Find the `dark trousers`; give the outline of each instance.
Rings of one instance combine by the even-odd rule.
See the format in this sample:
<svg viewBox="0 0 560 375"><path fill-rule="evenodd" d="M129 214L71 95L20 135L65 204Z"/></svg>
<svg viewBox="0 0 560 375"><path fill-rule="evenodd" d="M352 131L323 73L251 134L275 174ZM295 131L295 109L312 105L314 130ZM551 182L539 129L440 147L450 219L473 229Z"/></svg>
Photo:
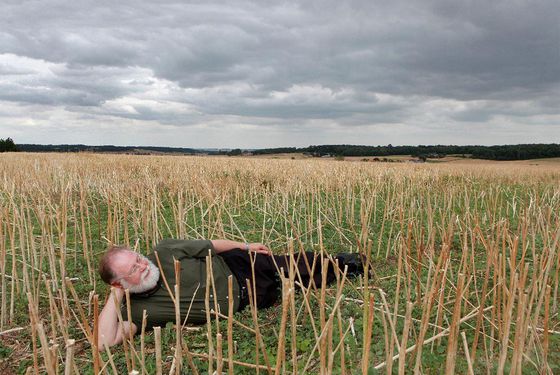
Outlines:
<svg viewBox="0 0 560 375"><path fill-rule="evenodd" d="M223 258L230 269L237 279L242 289L242 296L239 311L248 305L249 301L246 289L247 284L246 279L253 287L253 275L252 271L254 268L254 288L256 291L256 296L257 308L264 308L272 306L279 298L281 291L281 281L278 271L283 268L285 278L288 277L290 264L289 256L285 255L275 255L271 256L253 253L251 254L244 250L238 249L233 250L224 252L218 254ZM310 285L312 279L317 287L320 287L322 282L322 271L321 259L319 255L313 252L301 252L294 255L295 265L301 277L301 281L307 289ZM330 261L327 271L327 284L332 282L336 279L334 267ZM296 273L295 280L300 281ZM251 266L253 261L254 267Z"/></svg>

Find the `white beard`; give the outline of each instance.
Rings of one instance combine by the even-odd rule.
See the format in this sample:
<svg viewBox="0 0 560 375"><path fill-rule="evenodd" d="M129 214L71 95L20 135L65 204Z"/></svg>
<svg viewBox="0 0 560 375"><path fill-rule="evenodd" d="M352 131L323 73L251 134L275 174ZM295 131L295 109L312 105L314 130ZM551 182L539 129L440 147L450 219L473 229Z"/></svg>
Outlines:
<svg viewBox="0 0 560 375"><path fill-rule="evenodd" d="M120 281L124 289L129 289L129 292L133 294L142 293L150 290L154 288L159 280L160 274L159 268L152 262L148 260L149 266L142 275L141 280L137 285L132 285L124 280Z"/></svg>

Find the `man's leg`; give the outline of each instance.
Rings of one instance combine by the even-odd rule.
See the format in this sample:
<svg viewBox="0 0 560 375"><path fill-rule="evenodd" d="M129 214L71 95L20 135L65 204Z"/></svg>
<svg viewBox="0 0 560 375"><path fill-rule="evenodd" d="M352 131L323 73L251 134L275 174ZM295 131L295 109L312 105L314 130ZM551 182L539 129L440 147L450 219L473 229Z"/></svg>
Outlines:
<svg viewBox="0 0 560 375"><path fill-rule="evenodd" d="M280 269L283 269L284 277L289 277L290 260L288 255L277 255L271 256L253 253L249 254L246 250L235 249L220 254L239 282L242 288L246 288L246 280L249 280L258 308L264 308L272 306L278 299L280 295L281 285L279 274ZM327 254L322 259L320 254L312 252L300 252L293 255L296 269L295 280L302 283L304 287L308 288L314 284L318 289L322 283L323 267L322 260L327 259ZM337 261L341 272L344 270L345 263L349 260L348 256L338 256L329 261L326 272L326 282L330 285L336 278L333 261ZM248 299L241 300L240 311L248 304ZM357 273L363 273L363 266L362 271Z"/></svg>
<svg viewBox="0 0 560 375"><path fill-rule="evenodd" d="M294 276L295 280L301 282L305 288L308 288L314 284L316 287L320 287L322 283L323 267L323 263L324 259L328 259L326 254L322 258L320 254L312 252L300 252L294 255L294 272L296 272ZM280 270L281 267L284 271L284 276L289 277L290 262L289 255L283 255L279 256L274 256L277 265ZM327 275L327 284L332 283L336 277L333 263L330 260L326 271Z"/></svg>
<svg viewBox="0 0 560 375"><path fill-rule="evenodd" d="M294 255L294 261L297 272L294 279L298 281L301 276L301 281L306 288L310 287L312 281L317 288L322 285L323 265L324 259L329 259L325 253L322 258L320 254L312 252L300 252ZM352 277L356 277L364 272L360 256L356 253L342 253L334 256L329 260L326 272L327 276L326 281L328 285L336 280L335 268L335 261L341 274L344 270L345 266L347 267L347 276ZM279 269L283 268L285 277L289 277L289 272L290 264L289 255L283 255L279 256L274 256L275 261Z"/></svg>
<svg viewBox="0 0 560 375"><path fill-rule="evenodd" d="M246 288L248 279L252 289L251 291L256 300L257 308L265 308L273 305L279 297L280 284L278 275L273 261L271 256L254 253L249 254L246 250L234 249L220 254L232 272L236 277L242 289ZM240 306L240 311L249 303L249 299L242 299ZM246 290L243 291L249 296Z"/></svg>

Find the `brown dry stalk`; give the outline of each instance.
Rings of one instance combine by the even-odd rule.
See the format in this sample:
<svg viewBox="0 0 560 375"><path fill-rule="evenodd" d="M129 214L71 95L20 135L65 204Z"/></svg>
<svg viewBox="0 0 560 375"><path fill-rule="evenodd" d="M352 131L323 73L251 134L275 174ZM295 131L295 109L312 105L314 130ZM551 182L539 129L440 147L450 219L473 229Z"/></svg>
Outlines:
<svg viewBox="0 0 560 375"><path fill-rule="evenodd" d="M228 276L228 311L227 322L228 320L227 329L227 333L228 355L228 375L234 375L233 353L234 355L233 336L233 319L234 307L233 284L233 275Z"/></svg>
<svg viewBox="0 0 560 375"><path fill-rule="evenodd" d="M367 312L367 316L365 320L366 323L365 326L366 327L364 335L364 345L362 357L362 374L367 375L369 367L369 358L373 327L374 311L374 296L373 294L369 296L369 307L363 309Z"/></svg>
<svg viewBox="0 0 560 375"><path fill-rule="evenodd" d="M124 324L121 324L122 329L123 345L126 341L127 344L124 347L125 352L128 352L129 348L131 353L129 354L130 362L130 366L129 371L135 370L136 366L136 361L135 357L132 353L134 350L134 340L132 330L128 330L128 339L124 333ZM130 296L130 292L127 288L125 291L125 296L127 312L127 321L132 322L132 317ZM128 361L126 365L129 365ZM114 304L117 306L119 304Z"/></svg>
<svg viewBox="0 0 560 375"><path fill-rule="evenodd" d="M337 310L339 309L341 301L343 300L343 296L341 293L336 300L336 301L333 307L325 326L325 329L320 333L319 340L317 340L313 348L309 354L308 359L306 363L302 372L305 373L310 364L314 354L316 350L318 350L321 340L320 340L323 336L327 334L327 326L332 325L332 321Z"/></svg>
<svg viewBox="0 0 560 375"><path fill-rule="evenodd" d="M511 284L511 292L505 306L504 313L503 326L500 332L502 332L501 348L498 365L497 372L498 375L502 375L504 370L505 364L507 358L509 335L513 310L514 302L516 294L515 292L517 288L518 279L518 275L516 273Z"/></svg>
<svg viewBox="0 0 560 375"><path fill-rule="evenodd" d="M392 373L393 359L393 349L394 349L390 344L389 336L387 326L387 319L385 315L385 311L383 311L381 315L383 327L384 336L385 350L385 357L386 371L387 375L391 375Z"/></svg>
<svg viewBox="0 0 560 375"><path fill-rule="evenodd" d="M99 341L98 337L99 335L99 322L98 299L98 295L96 294L93 299L94 312L93 317L94 318L93 323L93 337L92 344L94 360L94 373L98 375L100 368L100 359L99 350L97 346Z"/></svg>
<svg viewBox="0 0 560 375"><path fill-rule="evenodd" d="M76 301L76 306L80 315L82 322L82 326L85 330L86 337L90 342L91 344L93 341L93 333L90 328L88 321L89 323L89 321L86 317L86 315L80 303L78 302L80 301L78 296L73 286L71 281L67 278L65 281L73 297L74 301Z"/></svg>
<svg viewBox="0 0 560 375"><path fill-rule="evenodd" d="M52 357L49 352L49 348L48 343L44 329L42 323L36 323L36 330L38 334L40 340L43 353L44 364L45 366L45 371L50 375L56 375L56 371L55 368L56 364L52 362Z"/></svg>
<svg viewBox="0 0 560 375"><path fill-rule="evenodd" d="M320 326L322 332L325 331L326 326L326 322L325 313L326 304L325 297L326 299L327 275L327 271L329 263L329 259L323 259L321 266L322 266L322 278L320 294L319 307ZM322 375L327 369L327 335L321 335L319 342L320 369Z"/></svg>
<svg viewBox="0 0 560 375"><path fill-rule="evenodd" d="M276 375L280 374L280 371L284 364L285 358L285 336L287 320L288 311L290 302L290 296L293 292L293 288L291 288L288 279L282 278L282 311L277 351L276 360L275 373Z"/></svg>
<svg viewBox="0 0 560 375"><path fill-rule="evenodd" d="M218 375L222 375L223 364L223 360L222 341L222 337L221 333L217 333L216 336L216 344L217 360L216 369L215 373Z"/></svg>
<svg viewBox="0 0 560 375"><path fill-rule="evenodd" d="M456 361L456 356L458 336L460 322L461 308L462 304L463 290L465 282L465 274L459 274L459 278L458 282L457 293L454 306L452 320L449 330L448 344L447 348L446 369L445 373L450 375L454 373Z"/></svg>
<svg viewBox="0 0 560 375"><path fill-rule="evenodd" d="M176 342L175 353L175 371L177 375L181 374L182 368L182 337L181 326L180 293L181 271L180 261L174 259L175 283L175 297L174 301L175 313ZM209 311L207 314L207 319L209 316Z"/></svg>
<svg viewBox="0 0 560 375"><path fill-rule="evenodd" d="M267 366L263 365L258 365L241 361L237 360L234 360L233 363L237 366L244 367L256 370L256 371L263 370L267 371L269 369ZM194 357L203 358L201 359L207 360L209 359L208 354L202 353L194 353L193 351L192 356Z"/></svg>
<svg viewBox="0 0 560 375"><path fill-rule="evenodd" d="M448 335L450 330L450 326L439 333L425 340L421 345L425 345L435 341L440 338ZM476 315L478 309L475 309L470 313L462 318L459 322L461 324L467 321ZM406 349L405 353L410 353L416 349L417 344L415 344L410 347ZM378 370L386 366L387 362L383 362L373 367ZM490 310L494 308L492 305L484 309L485 312ZM399 358L399 353L391 358L392 361Z"/></svg>
<svg viewBox="0 0 560 375"><path fill-rule="evenodd" d="M399 375L404 375L405 371L406 359L406 346L408 341L408 337L409 331L411 324L411 314L413 306L413 303L409 301L407 304L403 331L401 341L400 343L398 371Z"/></svg>
<svg viewBox="0 0 560 375"><path fill-rule="evenodd" d="M261 350L265 361L265 365L264 368L267 369L269 375L271 375L273 370L272 370L264 342L264 341L260 332L260 328L257 317L256 296L254 296L250 281L246 279L246 284L249 297L249 303L253 320L255 327L254 329L256 345L256 361L257 367L255 367L258 372L261 367L258 360L259 356L259 350Z"/></svg>
<svg viewBox="0 0 560 375"><path fill-rule="evenodd" d="M66 343L66 354L64 368L65 368L64 375L71 375L74 364L74 348L75 340L73 339L69 339Z"/></svg>
<svg viewBox="0 0 560 375"><path fill-rule="evenodd" d="M146 369L145 356L145 332L147 321L147 314L146 310L143 310L142 318L142 322L140 336L141 343L140 346L141 364L142 374L146 374L147 373Z"/></svg>
<svg viewBox="0 0 560 375"><path fill-rule="evenodd" d="M434 273L435 275L432 284L427 293L427 296L422 314L422 317L420 327L420 332L416 341L417 345L416 356L416 360L414 368L414 373L419 375L420 371L421 359L423 349L423 345L418 345L423 342L427 331L433 303L442 282L441 273L441 268L446 259L444 251L442 252L438 260Z"/></svg>
<svg viewBox="0 0 560 375"><path fill-rule="evenodd" d="M548 360L549 342L549 327L550 305L550 300L551 288L549 284L546 287L544 311L543 324L543 350L542 348L543 354L543 363L542 367L541 372L546 373L548 370L548 363L547 358Z"/></svg>
<svg viewBox="0 0 560 375"><path fill-rule="evenodd" d="M117 372L116 366L114 362L113 356L110 350L108 345L105 345L105 350L107 354L109 361L108 361L113 371L113 373L114 375L118 375L118 370Z"/></svg>
<svg viewBox="0 0 560 375"><path fill-rule="evenodd" d="M468 367L469 375L474 375L474 372L470 355L469 354L469 350L466 336L464 331L461 331L461 335L463 343L463 347L465 354L466 359Z"/></svg>
<svg viewBox="0 0 560 375"><path fill-rule="evenodd" d="M162 363L161 342L161 327L157 326L158 327L154 327L154 336L155 348L156 368L156 375L162 375Z"/></svg>

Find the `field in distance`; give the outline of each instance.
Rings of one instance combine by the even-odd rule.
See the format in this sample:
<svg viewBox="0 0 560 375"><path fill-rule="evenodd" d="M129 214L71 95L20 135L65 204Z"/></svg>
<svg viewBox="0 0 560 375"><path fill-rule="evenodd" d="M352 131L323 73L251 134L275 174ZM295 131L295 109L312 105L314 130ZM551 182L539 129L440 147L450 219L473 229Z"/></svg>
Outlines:
<svg viewBox="0 0 560 375"><path fill-rule="evenodd" d="M518 165L547 165L560 167L560 158L549 158L507 161L501 161L482 159L475 159L468 157L464 157L461 155L448 155L442 158L428 158L427 163L444 163L467 164L490 164L507 165L511 164ZM417 161L419 158L409 155L391 155L387 156L349 156L343 157L344 161L352 161L373 162L377 161L381 162L385 159L391 161L408 162ZM279 153L277 154L242 156L236 156L236 158L241 158L245 157L267 159L289 159L293 160L312 159L336 159L332 156L321 158L317 158L301 153Z"/></svg>

